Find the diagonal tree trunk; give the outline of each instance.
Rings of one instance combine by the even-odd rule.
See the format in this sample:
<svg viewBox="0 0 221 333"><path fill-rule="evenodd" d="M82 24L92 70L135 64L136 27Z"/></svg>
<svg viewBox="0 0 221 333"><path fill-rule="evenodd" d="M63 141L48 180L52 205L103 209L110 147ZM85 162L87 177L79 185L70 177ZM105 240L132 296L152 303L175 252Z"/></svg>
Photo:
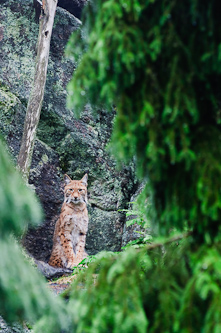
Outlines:
<svg viewBox="0 0 221 333"><path fill-rule="evenodd" d="M26 180L28 180L33 151L37 128L40 116L41 109L44 95L44 91L46 79L48 62L51 37L55 14L57 6L57 0L42 0L42 6L41 15L39 19L39 32L37 48L37 54L35 72L33 87L29 98L25 120L22 140L17 162L19 167L23 174ZM40 2L39 0L36 1Z"/></svg>

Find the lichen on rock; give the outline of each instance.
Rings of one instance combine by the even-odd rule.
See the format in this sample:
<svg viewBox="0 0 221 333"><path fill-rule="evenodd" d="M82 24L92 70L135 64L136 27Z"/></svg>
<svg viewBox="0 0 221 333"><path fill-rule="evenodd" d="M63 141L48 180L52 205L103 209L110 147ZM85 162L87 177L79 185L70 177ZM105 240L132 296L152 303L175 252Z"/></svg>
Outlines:
<svg viewBox="0 0 221 333"><path fill-rule="evenodd" d="M80 119L76 119L72 111L67 109L66 104L67 93L66 88L67 84L71 78L76 65L72 60L65 57L64 52L67 41L73 31L80 28L80 21L65 10L58 7L52 35L50 54L44 100L36 140L29 182L33 184L44 208L45 218L41 226L37 230L30 229L23 241L24 245L33 256L39 260L47 261L51 250L54 225L59 214L63 199L63 176L65 172L73 179L80 179L85 172L89 171L89 227L86 248L90 255L102 250L118 251L121 247L125 215L118 210L126 207L137 187L134 168L129 166L123 168L120 172L116 167L116 162L105 149L110 138L114 113L108 113L101 109L95 117L89 106L83 110ZM0 2L0 131L6 140L15 160L18 154L27 104L33 81L38 31L32 0L9 0Z"/></svg>

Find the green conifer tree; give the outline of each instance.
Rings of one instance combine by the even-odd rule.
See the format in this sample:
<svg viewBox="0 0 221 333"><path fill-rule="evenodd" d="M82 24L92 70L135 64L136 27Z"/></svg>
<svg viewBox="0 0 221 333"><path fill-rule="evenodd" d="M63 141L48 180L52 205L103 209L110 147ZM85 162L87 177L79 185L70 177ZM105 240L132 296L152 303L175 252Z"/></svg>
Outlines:
<svg viewBox="0 0 221 333"><path fill-rule="evenodd" d="M175 228L181 231L180 237L163 238L159 242L138 250L130 249L118 255L99 259L82 275L65 295L70 300L66 305L60 298L54 299L46 290L43 282L24 260L11 234L20 235L26 222L34 223L40 218L32 197L20 180L0 145L0 233L0 252L5 256L0 262L0 312L7 321L26 319L36 323L35 332L110 332L133 333L137 332L164 333L217 333L221 331L221 263L220 212L221 204L220 179L221 174L220 115L221 30L219 26L219 0L204 1L194 0L95 0L90 2L85 13L83 39L78 35L72 36L68 48L69 54L75 56L78 48L79 63L69 87L69 104L73 104L77 114L87 101L96 107L116 108L112 145L119 159L124 161L136 156L138 175L142 178L147 177L149 186L147 193L152 199L154 213L152 217L153 223L158 224L160 235L168 235L171 229ZM182 232L187 227L193 231L190 237ZM25 278L29 273L31 278Z"/></svg>
<svg viewBox="0 0 221 333"><path fill-rule="evenodd" d="M220 187L221 179L220 126L221 118L220 107L221 49L221 32L219 28L219 1L213 0L208 2L195 0L176 1L172 0L133 0L105 1L98 0L90 2L85 17L83 39L78 35L73 35L68 46L68 53L75 56L78 49L79 65L69 85L69 104L77 112L88 101L93 105L111 108L115 104L117 112L112 139L113 150L119 159L127 160L133 156L136 157L138 174L141 178L148 177L155 211L154 224L158 223L160 234L166 234L173 226L182 231L186 224L192 227L199 242L212 241L217 234L221 217L221 202Z"/></svg>
<svg viewBox="0 0 221 333"><path fill-rule="evenodd" d="M112 139L112 146L116 156L121 161L126 161L135 156L139 178L148 178L147 194L153 203L152 223L158 225L159 235L168 235L172 229L183 231L187 228L192 231L192 235L180 241L176 238L168 239L138 251L131 250L111 259L103 259L92 266L84 277L87 288L83 291L75 290L76 285L70 294L70 304L75 305L79 310L78 332L151 332L176 333L221 332L221 310L219 305L221 296L221 265L220 256L221 244L220 231L221 209L221 144L220 125L221 121L220 102L221 68L221 30L219 26L219 15L220 5L218 1L179 0L95 0L90 1L84 15L82 36L76 34L71 37L67 50L68 55L75 57L79 63L77 68L69 85L68 105L78 114L86 103L91 103L94 108L105 107L109 109L116 108L116 114ZM93 287L93 277L100 272Z"/></svg>

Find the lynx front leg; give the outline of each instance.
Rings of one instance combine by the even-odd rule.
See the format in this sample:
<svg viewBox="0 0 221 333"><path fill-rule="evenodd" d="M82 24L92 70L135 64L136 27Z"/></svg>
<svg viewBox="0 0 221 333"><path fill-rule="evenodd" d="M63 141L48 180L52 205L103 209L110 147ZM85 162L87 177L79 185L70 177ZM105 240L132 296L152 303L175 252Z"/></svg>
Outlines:
<svg viewBox="0 0 221 333"><path fill-rule="evenodd" d="M80 263L85 257L86 259L87 254L85 250L86 236L85 234L80 234L79 236L79 240L77 245L76 248L76 254L75 263L76 265Z"/></svg>
<svg viewBox="0 0 221 333"><path fill-rule="evenodd" d="M72 244L71 237L70 233L64 233L66 234L61 234L60 238L61 242L61 244L63 251L64 259L65 263L65 267L67 268L71 268L75 265L76 257L73 250Z"/></svg>

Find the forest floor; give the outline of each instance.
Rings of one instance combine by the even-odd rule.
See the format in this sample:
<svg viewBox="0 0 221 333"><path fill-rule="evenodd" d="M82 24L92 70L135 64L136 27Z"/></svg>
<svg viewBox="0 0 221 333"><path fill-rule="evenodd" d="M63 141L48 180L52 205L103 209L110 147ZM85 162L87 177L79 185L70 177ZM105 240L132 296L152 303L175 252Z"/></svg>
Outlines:
<svg viewBox="0 0 221 333"><path fill-rule="evenodd" d="M69 288L74 281L78 278L80 272L67 276L63 276L57 279L53 280L49 280L48 285L51 291L57 295L60 294ZM83 282L79 282L77 285L77 288L82 289L86 288L85 287L85 285ZM93 274L93 280L94 285L95 285L97 278L97 274Z"/></svg>
<svg viewBox="0 0 221 333"><path fill-rule="evenodd" d="M60 294L61 293L69 287L73 281L77 278L77 274L69 276L65 276L58 278L60 279L49 281L48 284L49 288L56 294Z"/></svg>

